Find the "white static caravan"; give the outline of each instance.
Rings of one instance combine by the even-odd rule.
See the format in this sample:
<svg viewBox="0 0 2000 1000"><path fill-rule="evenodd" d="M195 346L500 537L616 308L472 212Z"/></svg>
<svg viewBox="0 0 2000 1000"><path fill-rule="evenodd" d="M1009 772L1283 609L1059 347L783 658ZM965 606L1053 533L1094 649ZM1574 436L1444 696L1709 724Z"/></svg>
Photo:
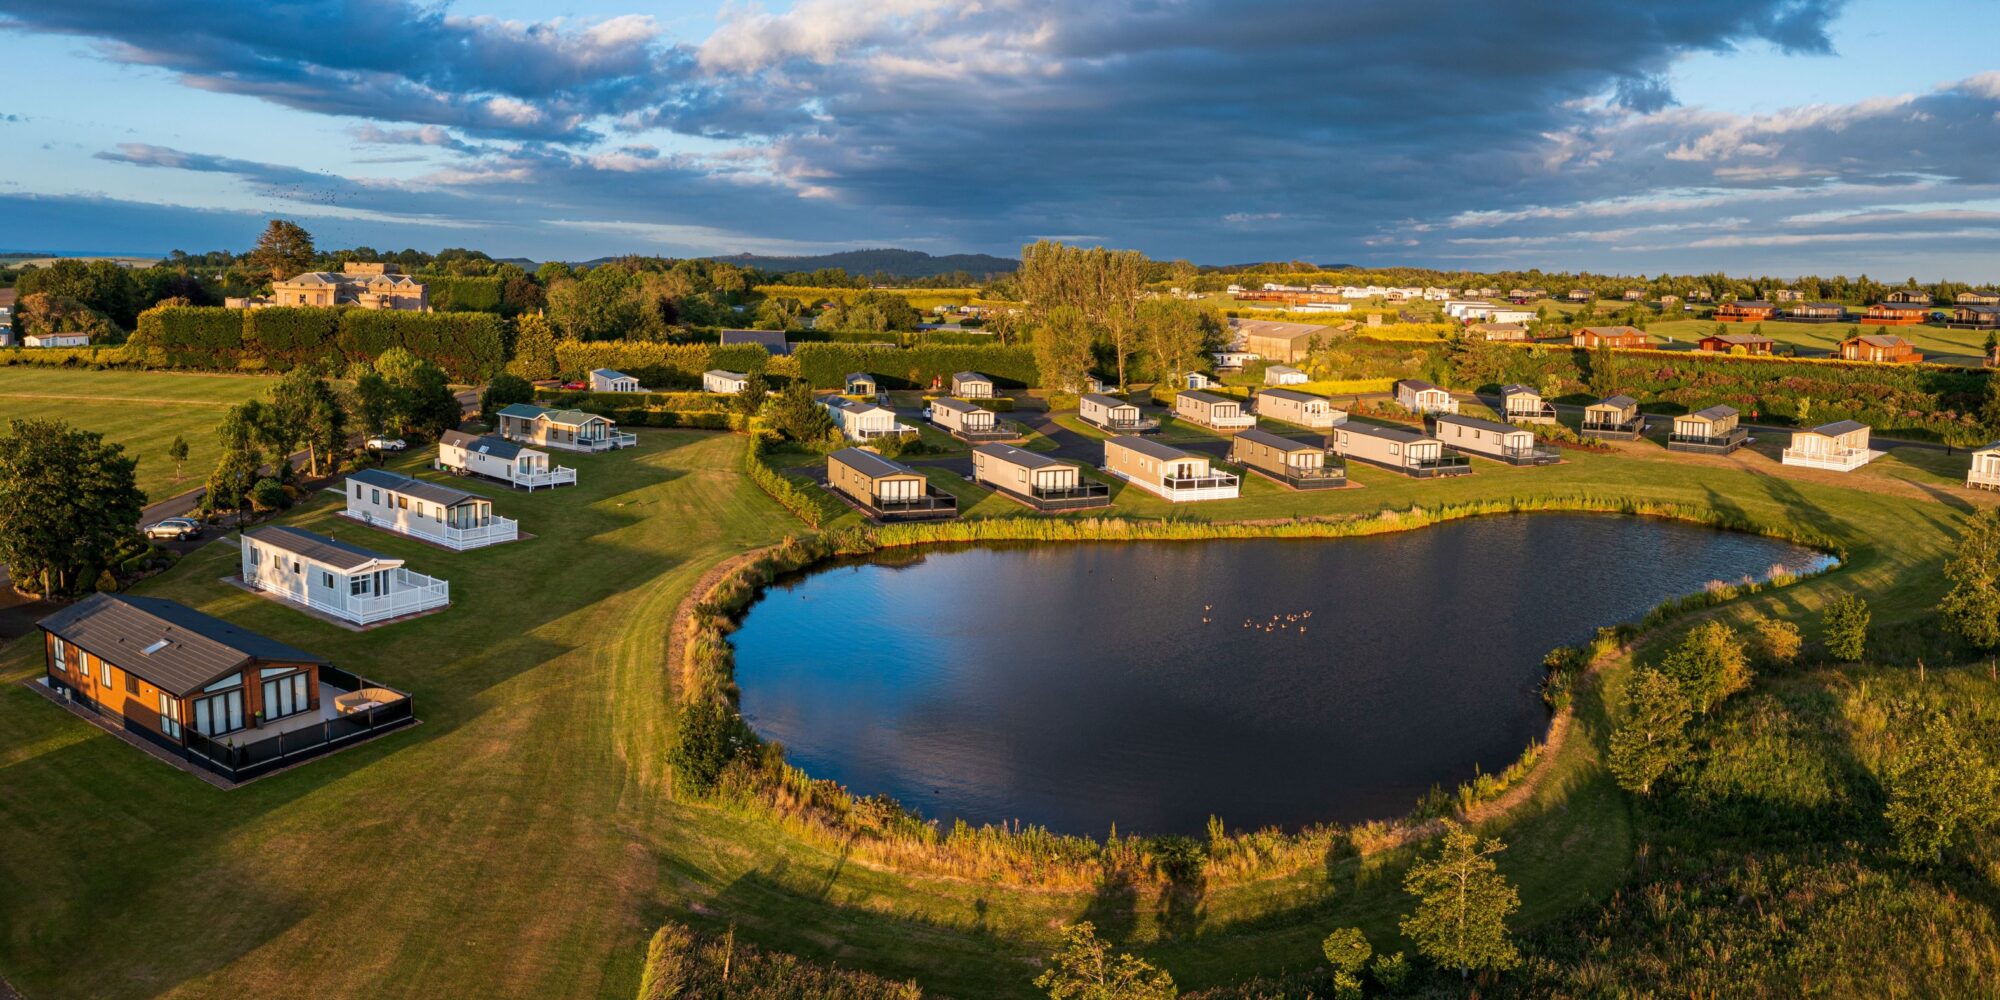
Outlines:
<svg viewBox="0 0 2000 1000"><path fill-rule="evenodd" d="M916 427L900 423L894 410L871 402L849 399L839 396L829 396L819 401L828 410L836 426L847 439L859 441L917 433Z"/></svg>
<svg viewBox="0 0 2000 1000"><path fill-rule="evenodd" d="M1243 411L1242 400L1201 391L1182 391L1176 395L1174 403L1174 416L1222 432L1232 432L1255 426L1255 417Z"/></svg>
<svg viewBox="0 0 2000 1000"><path fill-rule="evenodd" d="M1234 474L1214 471L1208 456L1184 451L1142 437L1122 436L1106 440L1104 471L1173 502L1181 502L1237 498L1240 494L1240 478Z"/></svg>
<svg viewBox="0 0 2000 1000"><path fill-rule="evenodd" d="M1109 395L1094 393L1079 397L1078 408L1079 419L1101 429L1118 433L1134 433L1158 429L1160 421L1144 417L1141 408L1135 403Z"/></svg>
<svg viewBox="0 0 2000 1000"><path fill-rule="evenodd" d="M361 470L347 477L345 515L369 526L414 537L460 551L518 540L518 522L494 514L490 499L458 489L378 468Z"/></svg>
<svg viewBox="0 0 2000 1000"><path fill-rule="evenodd" d="M963 440L1005 440L1020 436L1011 426L998 420L994 412L957 398L939 397L931 402L930 419L934 425Z"/></svg>
<svg viewBox="0 0 2000 1000"><path fill-rule="evenodd" d="M995 384L991 378L980 373L971 371L955 372L951 377L951 395L964 399L974 399L993 398L995 394Z"/></svg>
<svg viewBox="0 0 2000 1000"><path fill-rule="evenodd" d="M1807 430L1795 432L1781 455L1781 464L1843 472L1863 466L1882 453L1869 450L1870 428L1866 425L1850 419L1826 424Z"/></svg>
<svg viewBox="0 0 2000 1000"><path fill-rule="evenodd" d="M561 466L551 467L547 453L495 436L476 436L456 430L448 430L440 437L437 466L440 470L481 476L531 490L538 488L577 484L576 469Z"/></svg>
<svg viewBox="0 0 2000 1000"><path fill-rule="evenodd" d="M385 556L321 535L286 526L264 525L242 532L239 570L244 583L251 588L358 625L366 625L440 608L450 603L448 582L408 570L401 559Z"/></svg>
<svg viewBox="0 0 2000 1000"><path fill-rule="evenodd" d="M733 372L719 369L706 371L703 376L703 390L709 393L739 395L747 386L749 376L745 373Z"/></svg>
<svg viewBox="0 0 2000 1000"><path fill-rule="evenodd" d="M1185 388L1192 390L1199 390L1209 388L1215 382L1207 373L1196 371L1185 373Z"/></svg>
<svg viewBox="0 0 2000 1000"><path fill-rule="evenodd" d="M1541 465L1552 464L1560 460L1560 450L1539 443L1534 432L1521 426L1454 414L1439 414L1434 421L1434 436L1448 447L1515 465Z"/></svg>
<svg viewBox="0 0 2000 1000"><path fill-rule="evenodd" d="M1541 393L1531 387L1520 384L1510 384L1502 387L1501 391L1503 416L1506 421L1553 425L1557 423L1557 415L1554 406L1546 402Z"/></svg>
<svg viewBox="0 0 2000 1000"><path fill-rule="evenodd" d="M592 392L638 393L643 391L638 378L610 369L595 369L588 373L588 382Z"/></svg>
<svg viewBox="0 0 2000 1000"><path fill-rule="evenodd" d="M617 431L615 423L606 417L577 410L551 410L529 404L516 403L503 408L498 414L500 434L505 439L537 446L582 452L594 452L637 446L637 435Z"/></svg>
<svg viewBox="0 0 2000 1000"><path fill-rule="evenodd" d="M77 348L90 346L90 334L81 332L43 332L25 335L22 339L23 346L29 348Z"/></svg>
<svg viewBox="0 0 2000 1000"><path fill-rule="evenodd" d="M1458 475L1471 473L1469 462L1464 456L1445 448L1441 441L1418 430L1349 421L1335 428L1329 439L1329 450L1344 458L1390 469L1417 478Z"/></svg>
<svg viewBox="0 0 2000 1000"><path fill-rule="evenodd" d="M1410 412L1422 414L1447 413L1458 413L1458 404L1448 391L1426 381L1413 379L1404 379L1396 382L1394 388L1396 402Z"/></svg>
<svg viewBox="0 0 2000 1000"><path fill-rule="evenodd" d="M1992 490L2000 490L2000 442L1994 442L1974 451L1971 456L1971 461L1965 485L1969 488Z"/></svg>
<svg viewBox="0 0 2000 1000"><path fill-rule="evenodd" d="M1287 365L1271 365L1265 371L1265 385L1278 386L1301 384L1309 382L1309 376L1303 371Z"/></svg>
<svg viewBox="0 0 2000 1000"><path fill-rule="evenodd" d="M1345 412L1333 408L1329 400L1312 394L1286 389L1265 389L1256 393L1252 400L1255 416L1314 429L1329 429L1347 419Z"/></svg>

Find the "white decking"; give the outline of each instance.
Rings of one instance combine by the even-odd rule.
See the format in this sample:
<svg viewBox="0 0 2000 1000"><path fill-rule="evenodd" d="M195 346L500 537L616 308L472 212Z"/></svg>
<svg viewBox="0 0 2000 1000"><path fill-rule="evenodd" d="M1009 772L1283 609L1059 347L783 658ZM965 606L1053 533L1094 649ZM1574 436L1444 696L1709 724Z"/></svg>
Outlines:
<svg viewBox="0 0 2000 1000"><path fill-rule="evenodd" d="M532 491L537 488L564 485L574 485L577 481L577 473L575 469L563 466L558 466L553 469L542 472L526 472L514 471L510 480L513 485L525 487Z"/></svg>
<svg viewBox="0 0 2000 1000"><path fill-rule="evenodd" d="M1867 449L1844 448L1827 451L1804 452L1786 448L1780 457L1783 465L1840 472L1851 471L1881 456L1884 452Z"/></svg>
<svg viewBox="0 0 2000 1000"><path fill-rule="evenodd" d="M447 605L450 601L448 582L400 568L389 571L393 586L388 595L349 595L339 600L330 601L281 587L265 586L254 569L244 577L244 582L253 588L293 603L361 625L366 625L407 615L417 614Z"/></svg>
<svg viewBox="0 0 2000 1000"><path fill-rule="evenodd" d="M1168 479L1165 485L1105 470L1129 483L1172 502L1189 502L1238 498L1240 494L1240 479L1236 475L1219 473L1195 479ZM1175 483L1191 484L1176 487Z"/></svg>
<svg viewBox="0 0 2000 1000"><path fill-rule="evenodd" d="M383 518L364 512L347 511L345 515L369 526L422 539L459 551L514 541L519 537L519 521L495 515L485 524L471 527L454 527L426 517L416 516L399 519Z"/></svg>

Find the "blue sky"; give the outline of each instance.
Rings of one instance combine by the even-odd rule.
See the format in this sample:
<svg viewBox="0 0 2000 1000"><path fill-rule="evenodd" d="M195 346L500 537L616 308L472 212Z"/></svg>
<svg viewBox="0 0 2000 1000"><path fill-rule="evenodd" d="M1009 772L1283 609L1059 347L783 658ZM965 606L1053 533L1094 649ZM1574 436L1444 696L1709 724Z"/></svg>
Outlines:
<svg viewBox="0 0 2000 1000"><path fill-rule="evenodd" d="M401 0L228 0L170 8L129 0L0 0L0 249L139 252L246 247L269 215L298 218L327 245L474 246L501 255L584 258L613 253L795 253L877 246L1009 254L1040 236L1103 243L1209 263L1275 259L1484 268L1535 266L1613 272L1838 273L1995 280L2000 268L2000 57L1980 50L1996 4L1818 0L1525 0L1505 5L1375 0L1334 4L1293 0L801 0L790 4L593 2L566 8L499 0L434 5Z"/></svg>

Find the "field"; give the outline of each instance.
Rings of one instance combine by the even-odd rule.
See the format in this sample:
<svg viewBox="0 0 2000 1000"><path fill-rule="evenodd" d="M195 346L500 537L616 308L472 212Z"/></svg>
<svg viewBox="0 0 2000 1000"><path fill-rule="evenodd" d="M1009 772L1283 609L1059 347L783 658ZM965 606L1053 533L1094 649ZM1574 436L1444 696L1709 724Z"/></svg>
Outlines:
<svg viewBox="0 0 2000 1000"><path fill-rule="evenodd" d="M441 614L361 634L333 627L218 582L235 564L229 543L211 545L143 586L330 657L343 667L415 693L420 726L229 792L214 791L74 719L19 684L40 672L38 650L18 645L0 654L0 897L0 972L31 997L275 995L631 997L650 934L665 920L922 984L951 996L1022 996L1059 923L1085 915L1171 970L1185 987L1212 985L1313 963L1326 928L1358 923L1379 941L1393 940L1404 851L1333 859L1306 872L1208 889L1190 921L1116 885L1085 893L1033 892L872 869L802 843L761 819L673 801L662 762L670 724L665 628L676 606L714 562L796 530L796 524L740 475L742 436L644 430L638 450L563 459L581 470L581 487L526 496L480 487L536 538L483 551L453 554L334 520L325 499L286 518L411 560L412 568L452 580L456 606ZM1964 458L1904 449L1851 476L1780 474L1766 453L1683 461L1641 444L1535 471L1479 463L1476 476L1429 483L1360 468L1357 488L1307 496L1250 478L1242 500L1172 509L1173 516L1232 519L1363 513L1460 500L1578 494L1694 504L1768 524L1826 533L1850 550L1849 566L1829 577L1752 601L1752 606L1805 617L1837 590L1867 590L1881 622L1928 613L1949 535L1969 500L1953 485ZM1596 694L1583 696L1577 730L1531 803L1488 824L1513 844L1501 866L1522 887L1524 928L1554 926L1613 894L1634 862L1633 808L1596 764L1605 718ZM972 516L1020 516L1021 508L936 472L970 499ZM1115 513L1165 516L1167 503L1121 488Z"/></svg>
<svg viewBox="0 0 2000 1000"><path fill-rule="evenodd" d="M1858 325L1864 334L1873 334L1877 327L1853 321L1820 324L1779 322L1772 321L1759 324L1741 323L1726 324L1732 333L1747 333L1754 326L1761 326L1762 333L1780 344L1798 348L1803 357L1830 356ZM1888 332L1908 340L1924 353L1927 361L1977 365L1983 363L1986 331L1948 329L1929 325L1887 327ZM1672 337L1676 345L1689 345L1714 331L1716 322L1701 320L1664 320L1648 323L1647 332L1657 338Z"/></svg>
<svg viewBox="0 0 2000 1000"><path fill-rule="evenodd" d="M255 377L112 371L94 371L23 365L0 367L0 422L37 417L58 418L80 428L103 433L108 441L123 445L128 455L138 458L137 483L153 502L199 485L219 458L221 450L215 431L227 407L268 393L272 381ZM176 483L174 462L167 456L168 446L177 435L191 446L184 479Z"/></svg>

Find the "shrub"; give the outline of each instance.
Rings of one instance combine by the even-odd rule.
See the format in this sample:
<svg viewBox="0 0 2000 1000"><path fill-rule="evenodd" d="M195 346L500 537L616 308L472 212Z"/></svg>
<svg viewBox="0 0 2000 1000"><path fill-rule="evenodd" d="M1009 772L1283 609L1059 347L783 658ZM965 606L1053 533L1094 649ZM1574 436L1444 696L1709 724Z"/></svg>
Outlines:
<svg viewBox="0 0 2000 1000"><path fill-rule="evenodd" d="M1780 667L1788 665L1795 661L1802 647L1802 640L1799 628L1791 622L1760 615L1753 623L1753 648L1759 660L1769 666Z"/></svg>
<svg viewBox="0 0 2000 1000"><path fill-rule="evenodd" d="M1720 621L1710 621L1697 626L1687 634L1679 645L1662 659L1659 670L1680 685L1694 711L1707 712L1730 695L1748 686L1751 674L1743 642L1733 629Z"/></svg>
<svg viewBox="0 0 2000 1000"><path fill-rule="evenodd" d="M1830 655L1843 662L1860 662L1866 655L1867 637L1871 614L1865 600L1853 594L1847 594L1830 603L1823 612L1822 623L1826 648Z"/></svg>
<svg viewBox="0 0 2000 1000"><path fill-rule="evenodd" d="M264 478L257 481L249 493L249 499L253 509L261 513L266 513L282 509L289 505L289 499L281 483L273 478Z"/></svg>

